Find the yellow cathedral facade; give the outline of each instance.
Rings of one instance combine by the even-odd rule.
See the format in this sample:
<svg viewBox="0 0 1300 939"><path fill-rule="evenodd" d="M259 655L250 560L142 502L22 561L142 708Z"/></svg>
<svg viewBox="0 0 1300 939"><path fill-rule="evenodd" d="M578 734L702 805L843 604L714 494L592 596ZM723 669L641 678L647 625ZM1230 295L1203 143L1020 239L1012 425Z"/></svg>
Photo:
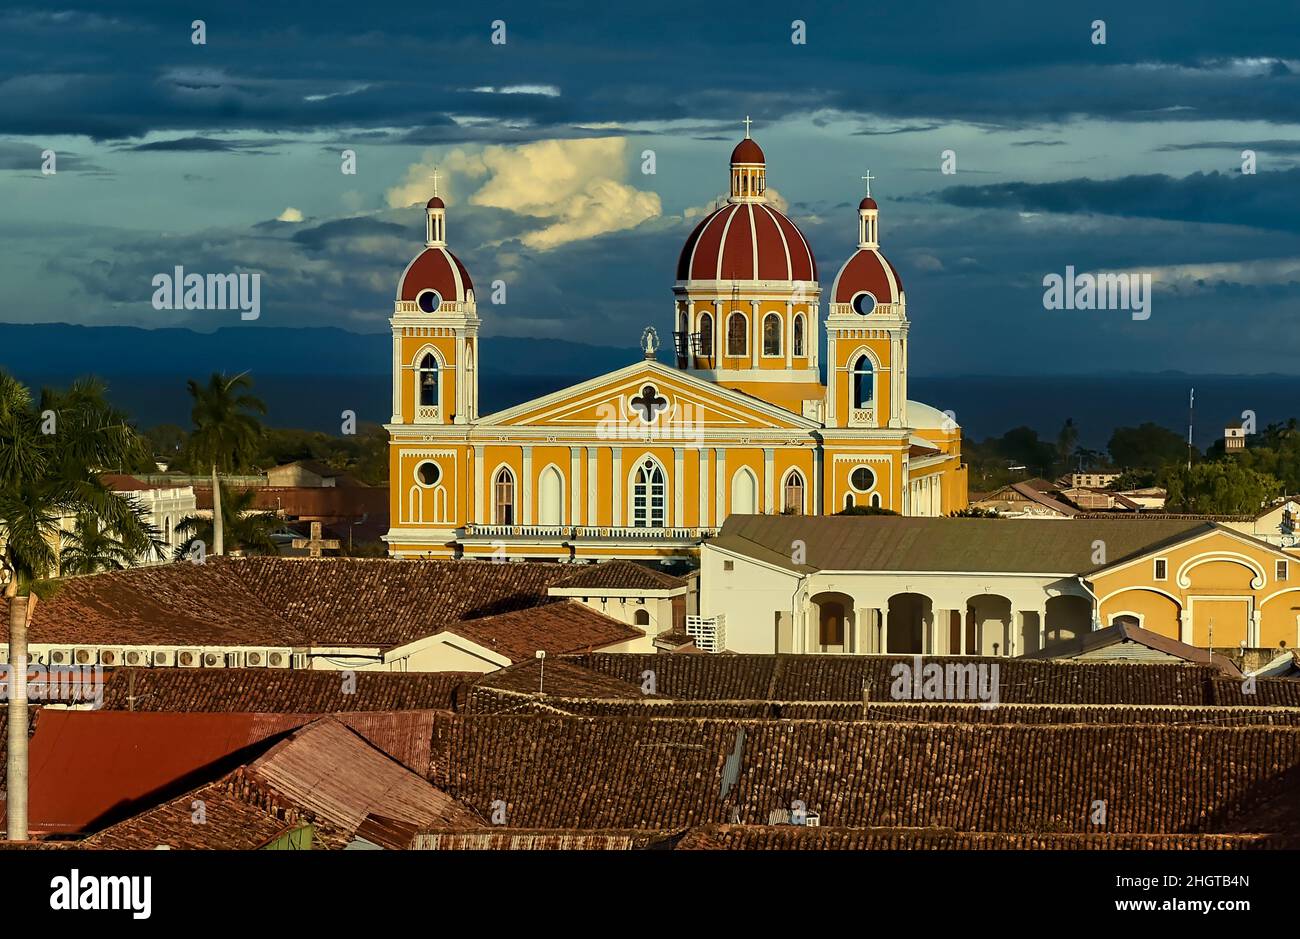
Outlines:
<svg viewBox="0 0 1300 939"><path fill-rule="evenodd" d="M961 432L952 415L907 398L908 318L903 281L879 249L878 206L868 193L858 207L858 246L833 279L824 320L817 262L803 232L767 199L766 156L749 134L731 152L729 200L700 221L685 242L676 269L672 331L676 367L657 362L658 336L650 327L641 337L645 358L613 372L485 416L478 406L479 318L472 276L447 246L446 205L436 194L426 205L426 244L399 279L392 320L392 415L389 423L391 523L386 539L391 556L586 560L606 558L689 558L733 514L833 514L855 506L876 506L904 515L939 516L967 506L966 468L961 462ZM819 362L823 328L827 362Z"/></svg>

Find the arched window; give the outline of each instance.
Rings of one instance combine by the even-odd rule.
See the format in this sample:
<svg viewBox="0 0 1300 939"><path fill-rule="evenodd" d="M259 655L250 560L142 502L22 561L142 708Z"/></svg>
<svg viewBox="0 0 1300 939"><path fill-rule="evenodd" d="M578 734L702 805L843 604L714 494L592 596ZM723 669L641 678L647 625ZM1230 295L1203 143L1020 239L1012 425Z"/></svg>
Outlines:
<svg viewBox="0 0 1300 939"><path fill-rule="evenodd" d="M844 508L847 510L855 507L855 499L853 493L846 493L844 500Z"/></svg>
<svg viewBox="0 0 1300 939"><path fill-rule="evenodd" d="M637 468L634 475L631 493L632 501L631 510L632 528L666 528L666 490L664 472L655 460L646 459Z"/></svg>
<svg viewBox="0 0 1300 939"><path fill-rule="evenodd" d="M802 314L797 314L794 320L793 327L793 332L792 355L795 357L801 357L805 356L804 323L804 318Z"/></svg>
<svg viewBox="0 0 1300 939"><path fill-rule="evenodd" d="M508 469L502 468L497 474L494 484L494 517L496 525L514 525L514 477Z"/></svg>
<svg viewBox="0 0 1300 939"><path fill-rule="evenodd" d="M873 493L871 497L871 505L875 507L881 507L882 503L880 493Z"/></svg>
<svg viewBox="0 0 1300 939"><path fill-rule="evenodd" d="M165 544L170 545L173 543L173 531L170 516L165 516L163 524L163 534Z"/></svg>
<svg viewBox="0 0 1300 939"><path fill-rule="evenodd" d="M538 514L537 525L558 526L562 524L563 506L563 478L559 470L554 466L549 466L540 474L538 489Z"/></svg>
<svg viewBox="0 0 1300 939"><path fill-rule="evenodd" d="M784 485L783 511L787 514L802 514L804 506L804 496L805 484L802 475L797 471L792 471L786 478Z"/></svg>
<svg viewBox="0 0 1300 939"><path fill-rule="evenodd" d="M747 321L745 315L737 311L730 314L727 324L727 356L743 356L747 354Z"/></svg>
<svg viewBox="0 0 1300 939"><path fill-rule="evenodd" d="M421 360L417 373L417 383L418 401L421 406L433 406L438 404L438 367L436 359L432 353L427 353Z"/></svg>
<svg viewBox="0 0 1300 939"><path fill-rule="evenodd" d="M857 408L867 407L872 403L874 396L874 378L871 359L863 352L853 364L851 374L853 406Z"/></svg>
<svg viewBox="0 0 1300 939"><path fill-rule="evenodd" d="M650 615L648 610L642 609L638 609L634 615L634 625L641 627L645 627L650 625Z"/></svg>
<svg viewBox="0 0 1300 939"><path fill-rule="evenodd" d="M740 468L733 477L732 490L731 514L757 514L757 482L753 473L747 468Z"/></svg>
<svg viewBox="0 0 1300 939"><path fill-rule="evenodd" d="M698 336L699 349L697 354L704 357L713 358L714 354L713 327L713 319L709 313L705 312L700 314Z"/></svg>
<svg viewBox="0 0 1300 939"><path fill-rule="evenodd" d="M763 355L768 356L781 356L781 318L775 313L768 313L764 319L763 324Z"/></svg>

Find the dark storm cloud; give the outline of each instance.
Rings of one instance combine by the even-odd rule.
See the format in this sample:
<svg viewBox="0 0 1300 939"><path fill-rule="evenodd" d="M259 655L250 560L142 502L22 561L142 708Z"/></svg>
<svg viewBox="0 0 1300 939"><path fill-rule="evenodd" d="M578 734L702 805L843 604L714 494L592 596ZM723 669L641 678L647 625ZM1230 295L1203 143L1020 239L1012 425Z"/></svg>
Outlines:
<svg viewBox="0 0 1300 939"><path fill-rule="evenodd" d="M1300 140L1287 139L1281 140L1274 139L1243 142L1211 141L1203 141L1184 143L1171 143L1155 148L1155 152L1174 152L1204 150L1220 150L1240 153L1245 150L1252 150L1258 153L1272 153L1283 154L1300 153Z"/></svg>
<svg viewBox="0 0 1300 939"><path fill-rule="evenodd" d="M138 137L150 131L419 127L428 142L455 142L453 115L548 129L578 123L704 119L733 121L746 110L765 123L830 107L905 120L904 132L949 119L1016 127L1088 114L1121 120L1234 118L1289 121L1298 114L1300 42L1293 6L1283 1L1252 4L1249 17L1225 4L1190 8L1174 0L1088 15L1049 4L1026 6L953 5L944 11L944 29L935 29L934 12L923 4L793 8L773 1L747 7L743 31L729 8L671 2L610 8L598 17L568 5L504 2L494 9L409 3L381 9L339 1L303 6L232 0L209 12L206 46L190 43L190 15L158 2L121 2L112 16L19 10L6 15L0 38L0 134L84 134L97 139ZM1092 45L1090 24L1095 14L1107 19L1107 45ZM792 45L790 22L796 15L806 20L807 45ZM501 94L501 89L553 85L561 94ZM492 18L507 22L507 44L490 43Z"/></svg>
<svg viewBox="0 0 1300 939"><path fill-rule="evenodd" d="M1179 179L1165 175L1133 175L1111 180L1075 179L1044 183L1010 182L976 186L954 186L937 193L940 201L960 208L998 208L1034 212L1082 214L1087 213L1239 225L1300 233L1300 168L1288 170L1253 174L1197 173Z"/></svg>
<svg viewBox="0 0 1300 939"><path fill-rule="evenodd" d="M33 144L10 141L0 141L0 171L8 170L21 171L39 175L44 159L42 155L44 148ZM58 171L66 171L101 174L107 173L103 168L74 153L56 151L56 167Z"/></svg>
<svg viewBox="0 0 1300 939"><path fill-rule="evenodd" d="M270 148L276 145L290 142L265 139L252 141L224 140L198 136L155 141L123 148L133 152L178 152L189 153L198 152L247 153L264 154L272 152Z"/></svg>

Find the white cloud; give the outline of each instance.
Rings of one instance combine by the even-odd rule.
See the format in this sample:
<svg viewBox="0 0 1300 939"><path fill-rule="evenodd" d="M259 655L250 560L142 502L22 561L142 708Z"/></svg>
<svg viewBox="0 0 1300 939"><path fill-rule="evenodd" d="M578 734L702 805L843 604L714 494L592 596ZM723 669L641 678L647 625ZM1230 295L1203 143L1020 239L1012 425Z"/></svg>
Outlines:
<svg viewBox="0 0 1300 939"><path fill-rule="evenodd" d="M1276 258L1269 259L1228 262L1214 262L1160 266L1139 269L1139 273L1150 274L1155 285L1171 288L1181 293L1212 292L1218 285L1229 284L1256 286L1300 284L1300 258Z"/></svg>
<svg viewBox="0 0 1300 939"><path fill-rule="evenodd" d="M458 179L483 180L479 188L467 198L470 205L502 209L524 216L545 220L549 223L520 237L527 246L541 251L608 233L629 229L663 214L659 194L640 190L628 183L628 141L623 138L545 140L516 146L489 146L480 150L453 149L439 164L440 179L448 180L444 195L455 190ZM424 201L430 192L433 163L427 158L408 168L405 181L387 192L389 206L405 206Z"/></svg>
<svg viewBox="0 0 1300 939"><path fill-rule="evenodd" d="M697 218L708 214L727 202L730 193L722 192L715 199L701 205L688 207L683 212L684 218L689 219ZM768 204L785 215L789 213L789 204L787 199L781 195L779 191L772 187L768 187L765 191Z"/></svg>
<svg viewBox="0 0 1300 939"><path fill-rule="evenodd" d="M303 214L299 209L287 206L277 218L277 221L293 223L303 222L304 218Z"/></svg>

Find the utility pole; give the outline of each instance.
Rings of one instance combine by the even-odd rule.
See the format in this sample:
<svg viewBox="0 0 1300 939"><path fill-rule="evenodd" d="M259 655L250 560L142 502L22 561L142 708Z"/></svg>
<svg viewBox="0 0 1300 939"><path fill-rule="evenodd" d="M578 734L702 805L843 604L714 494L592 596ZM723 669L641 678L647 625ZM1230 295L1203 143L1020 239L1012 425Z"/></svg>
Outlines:
<svg viewBox="0 0 1300 939"><path fill-rule="evenodd" d="M1193 435L1194 413L1194 387L1190 389L1189 402L1189 422L1188 437L1187 468L1190 472L1192 461Z"/></svg>
<svg viewBox="0 0 1300 939"><path fill-rule="evenodd" d="M27 627L30 597L16 595L15 589L9 599L9 641L7 791L7 839L12 842L28 841L28 727L27 660L28 656Z"/></svg>

